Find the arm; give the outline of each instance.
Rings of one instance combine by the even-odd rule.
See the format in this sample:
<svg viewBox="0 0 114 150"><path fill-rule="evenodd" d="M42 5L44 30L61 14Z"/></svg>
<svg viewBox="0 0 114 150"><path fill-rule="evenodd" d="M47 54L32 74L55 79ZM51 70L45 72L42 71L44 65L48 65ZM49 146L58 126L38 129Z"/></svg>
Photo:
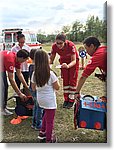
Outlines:
<svg viewBox="0 0 114 150"><path fill-rule="evenodd" d="M25 87L26 88L28 89L28 86L24 78L22 72L21 74L21 70L16 68L16 73L19 79Z"/></svg>
<svg viewBox="0 0 114 150"><path fill-rule="evenodd" d="M71 55L71 61L68 65L65 63L62 64L62 68L64 68L68 69L72 67L76 64L76 55L74 54L75 55Z"/></svg>
<svg viewBox="0 0 114 150"><path fill-rule="evenodd" d="M69 68L73 67L76 63L76 55L75 54L71 56L71 63L68 64L68 68Z"/></svg>
<svg viewBox="0 0 114 150"><path fill-rule="evenodd" d="M33 71L31 78L31 85L32 91L34 91L35 93L36 89L36 84L34 74L34 73Z"/></svg>
<svg viewBox="0 0 114 150"><path fill-rule="evenodd" d="M36 91L36 83L31 83L32 90L35 91Z"/></svg>
<svg viewBox="0 0 114 150"><path fill-rule="evenodd" d="M94 58L92 57L89 61L81 76L81 78L79 80L77 88L77 92L81 92L80 91L83 85L88 77L89 76L94 72L95 68L99 65L99 61L97 60L101 60L99 58L95 57Z"/></svg>
<svg viewBox="0 0 114 150"><path fill-rule="evenodd" d="M15 91L19 96L19 97L23 99L27 97L19 90L19 89L14 79L14 77L13 73L9 72L8 73L8 77L11 84L11 85Z"/></svg>
<svg viewBox="0 0 114 150"><path fill-rule="evenodd" d="M82 76L81 77L79 80L78 85L76 91L78 93L80 93L80 91L85 82L87 78Z"/></svg>
<svg viewBox="0 0 114 150"><path fill-rule="evenodd" d="M51 54L50 59L50 65L51 63L52 65L55 58L56 54Z"/></svg>
<svg viewBox="0 0 114 150"><path fill-rule="evenodd" d="M59 90L60 86L60 84L58 80L57 81L53 83L53 87L55 90Z"/></svg>
<svg viewBox="0 0 114 150"><path fill-rule="evenodd" d="M81 77L79 80L78 85L76 89L75 97L76 101L79 101L80 99L80 91L85 82L87 78L82 76Z"/></svg>

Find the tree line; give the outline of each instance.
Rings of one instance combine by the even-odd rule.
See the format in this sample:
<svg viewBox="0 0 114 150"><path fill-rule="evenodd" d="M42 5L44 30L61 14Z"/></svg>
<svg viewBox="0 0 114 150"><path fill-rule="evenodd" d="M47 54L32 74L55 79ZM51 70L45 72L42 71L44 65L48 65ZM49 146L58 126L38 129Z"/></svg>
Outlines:
<svg viewBox="0 0 114 150"><path fill-rule="evenodd" d="M98 16L97 17L92 16L88 17L88 18L85 24L85 25L81 23L82 22L76 20L72 25L67 25L62 27L61 31L57 31L57 32L58 33L54 34L45 35L45 33L38 33L37 36L37 40L42 43L49 42L54 42L55 38L56 35L60 32L64 32L66 35L68 40L70 40L74 42L82 42L86 37L90 36L94 36L98 38L101 42L106 43L107 41L107 24L106 20L100 20Z"/></svg>

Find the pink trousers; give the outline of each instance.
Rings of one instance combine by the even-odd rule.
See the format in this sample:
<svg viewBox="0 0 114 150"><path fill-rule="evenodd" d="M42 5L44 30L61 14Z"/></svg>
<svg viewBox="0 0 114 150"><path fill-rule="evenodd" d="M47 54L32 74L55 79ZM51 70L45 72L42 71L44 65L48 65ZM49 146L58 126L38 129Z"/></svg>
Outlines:
<svg viewBox="0 0 114 150"><path fill-rule="evenodd" d="M55 110L57 109L44 109L44 115L42 121L42 126L41 130L42 132L46 132L46 139L47 143L49 141L51 141L52 136L52 132L54 128L54 122Z"/></svg>

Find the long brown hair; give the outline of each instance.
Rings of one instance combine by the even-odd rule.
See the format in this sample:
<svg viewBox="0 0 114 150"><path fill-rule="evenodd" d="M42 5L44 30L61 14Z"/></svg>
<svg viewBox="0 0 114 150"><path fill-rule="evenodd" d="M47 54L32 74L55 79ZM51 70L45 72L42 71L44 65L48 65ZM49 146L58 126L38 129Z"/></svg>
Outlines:
<svg viewBox="0 0 114 150"><path fill-rule="evenodd" d="M43 86L47 83L48 83L50 76L50 70L49 61L48 54L43 50L40 50L36 51L34 59L35 65L35 78L36 84L38 87L42 87Z"/></svg>

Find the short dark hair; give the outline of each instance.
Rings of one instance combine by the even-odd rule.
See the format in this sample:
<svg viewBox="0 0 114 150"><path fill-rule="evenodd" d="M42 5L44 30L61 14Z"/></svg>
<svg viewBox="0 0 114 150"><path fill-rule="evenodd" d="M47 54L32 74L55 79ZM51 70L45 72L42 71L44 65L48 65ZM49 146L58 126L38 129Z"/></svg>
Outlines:
<svg viewBox="0 0 114 150"><path fill-rule="evenodd" d="M23 32L19 31L17 33L17 40L18 42L21 38L25 38L25 35L21 33Z"/></svg>
<svg viewBox="0 0 114 150"><path fill-rule="evenodd" d="M27 50L23 49L19 50L17 53L17 57L25 59L29 57L29 52Z"/></svg>
<svg viewBox="0 0 114 150"><path fill-rule="evenodd" d="M65 42L66 38L66 35L64 33L60 33L56 36L56 40L61 40L61 41Z"/></svg>
<svg viewBox="0 0 114 150"><path fill-rule="evenodd" d="M91 37L87 37L84 41L83 44L86 44L88 47L92 44L97 47L95 48L97 48L101 45L99 41L96 37L92 36L89 36Z"/></svg>
<svg viewBox="0 0 114 150"><path fill-rule="evenodd" d="M31 49L29 58L30 57L33 61L36 51L39 49L34 49L36 48L32 49Z"/></svg>

